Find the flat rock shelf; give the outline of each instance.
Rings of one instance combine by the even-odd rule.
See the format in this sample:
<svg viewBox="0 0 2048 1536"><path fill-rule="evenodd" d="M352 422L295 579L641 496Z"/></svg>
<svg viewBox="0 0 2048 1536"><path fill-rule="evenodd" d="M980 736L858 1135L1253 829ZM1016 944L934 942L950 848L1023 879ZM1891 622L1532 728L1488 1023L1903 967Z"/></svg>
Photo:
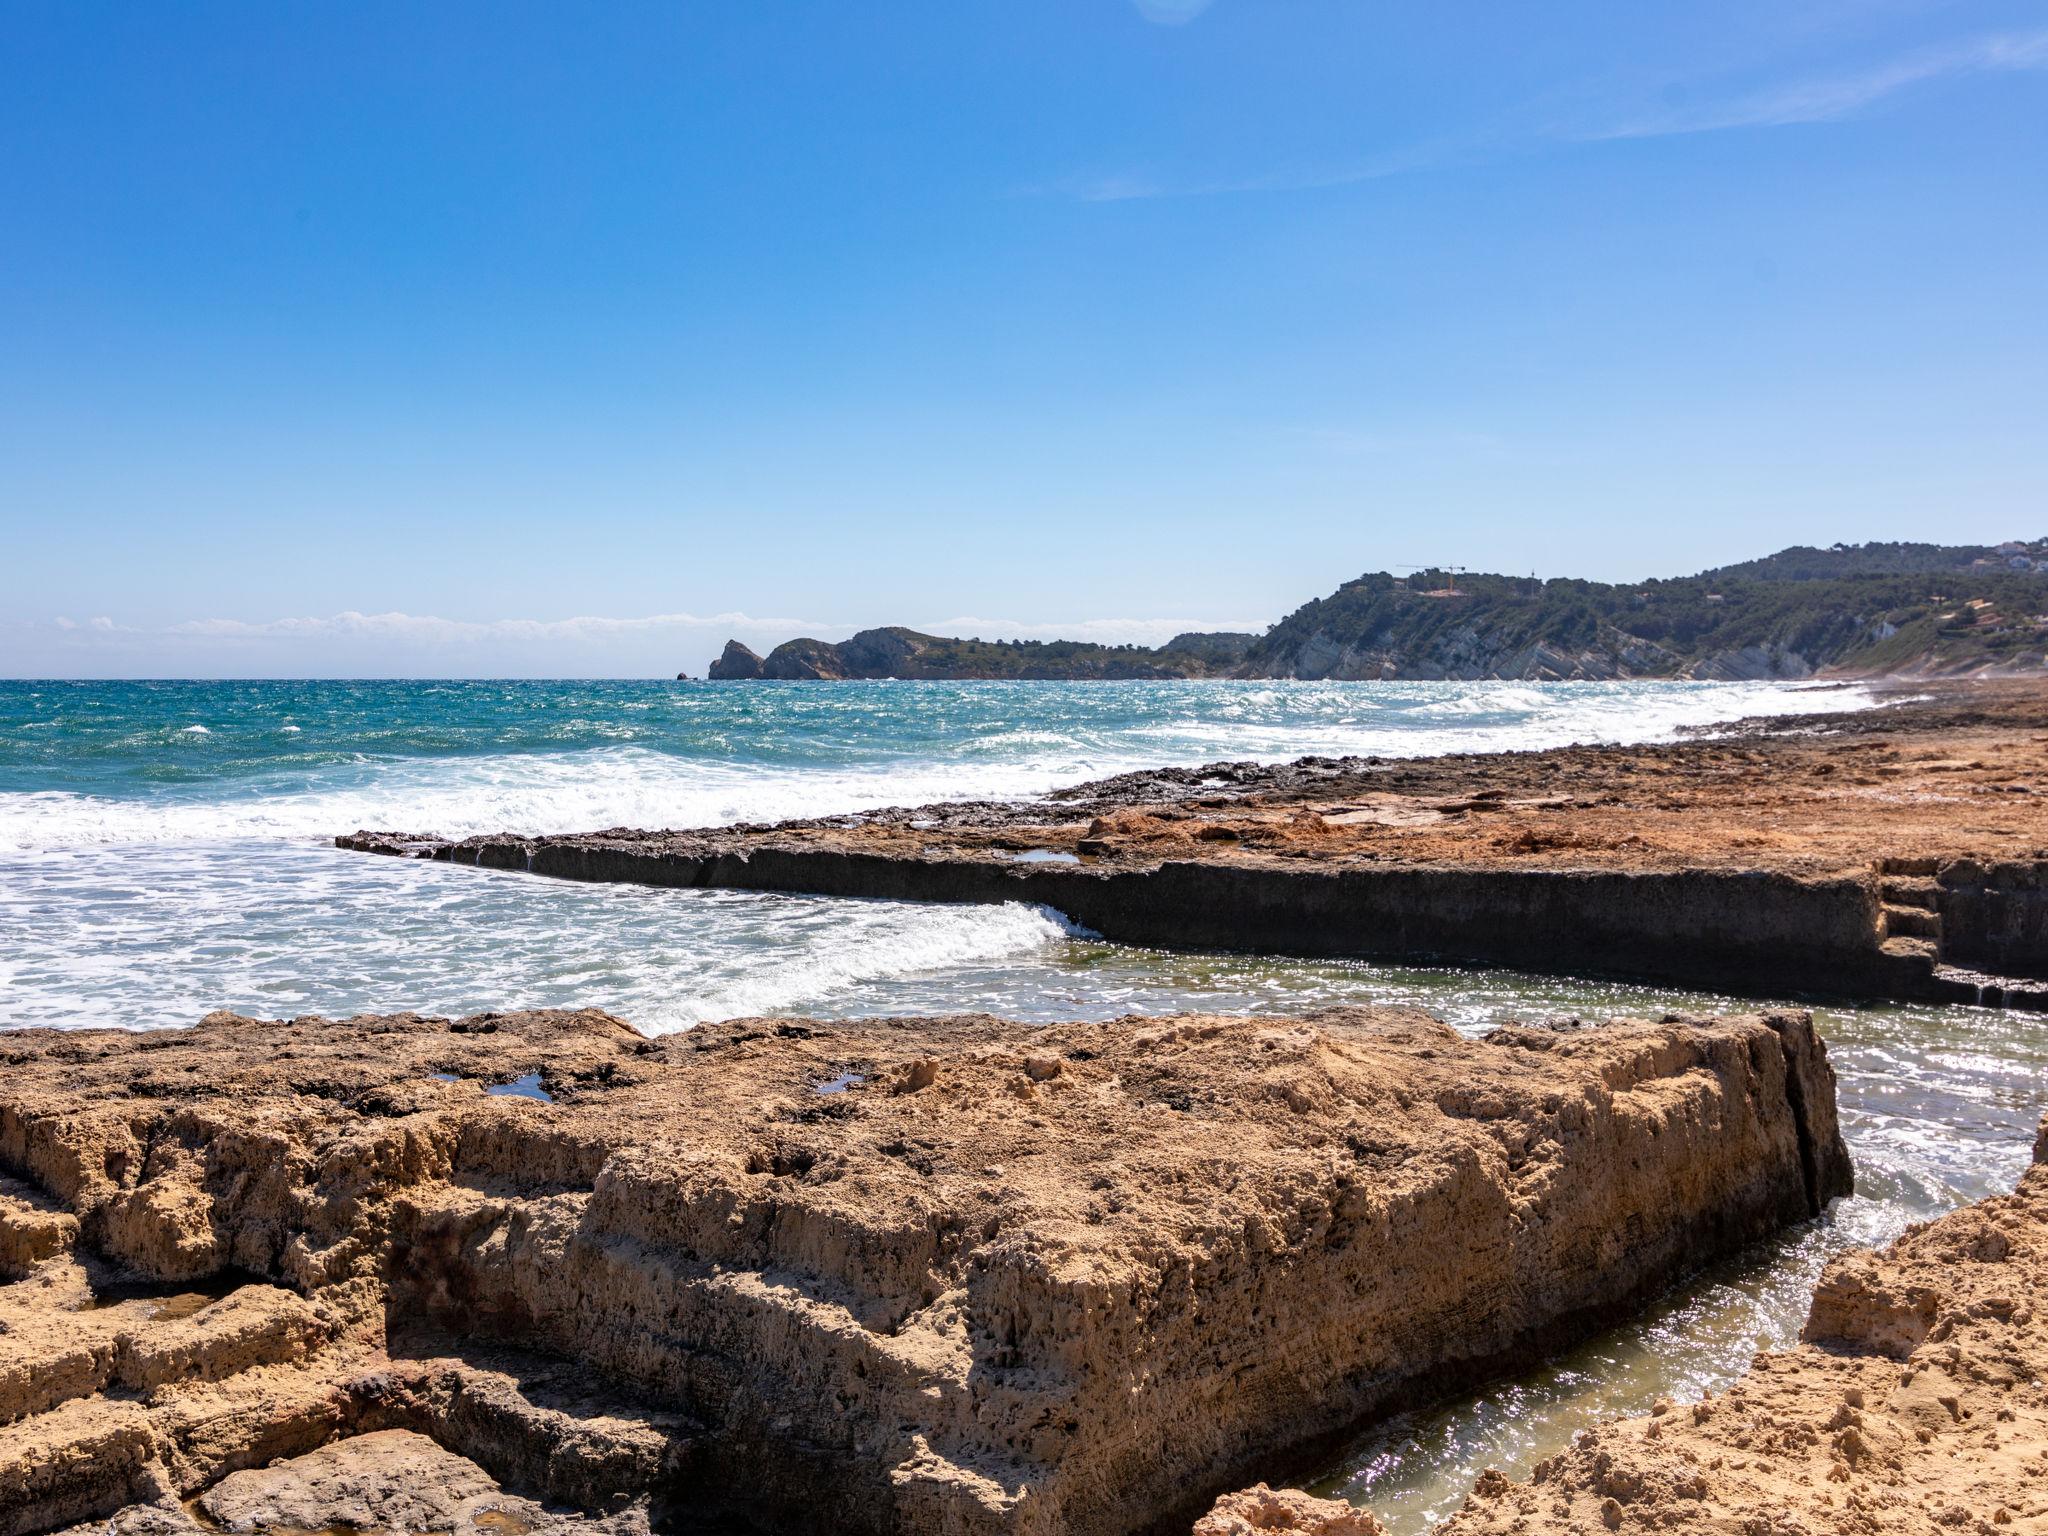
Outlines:
<svg viewBox="0 0 2048 1536"><path fill-rule="evenodd" d="M1712 738L1669 744L1394 759L1349 757L1159 769L1073 786L1032 801L942 804L766 825L452 838L363 830L336 838L340 848L587 881L945 902L1041 903L1112 941L1151 947L1454 962L1672 983L1750 997L1828 996L2048 1008L2048 692L2037 683L1949 685L1866 712L1737 722Z"/></svg>
<svg viewBox="0 0 2048 1536"><path fill-rule="evenodd" d="M985 1016L870 1022L740 1021L655 1041L596 1011L268 1022L218 1014L178 1033L21 1032L0 1045L0 1536L110 1520L125 1533L339 1528L456 1531L816 1530L1049 1536L1184 1529L1222 1491L1304 1468L1362 1422L1527 1360L1622 1317L1692 1268L1814 1214L1850 1184L1825 1048L1796 1012L1503 1030L1476 1041L1409 1010L1339 1010L1295 1019L1182 1016L1031 1028Z"/></svg>

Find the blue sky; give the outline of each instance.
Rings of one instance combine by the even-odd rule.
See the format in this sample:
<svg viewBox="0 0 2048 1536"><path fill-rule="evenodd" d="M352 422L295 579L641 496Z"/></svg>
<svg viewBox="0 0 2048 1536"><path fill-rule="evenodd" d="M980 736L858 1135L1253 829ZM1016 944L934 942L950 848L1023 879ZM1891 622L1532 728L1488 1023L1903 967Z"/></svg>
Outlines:
<svg viewBox="0 0 2048 1536"><path fill-rule="evenodd" d="M729 632L757 643L890 621L982 632L1158 637L1180 624L1263 623L1362 570L1414 562L1619 578L1687 571L1802 541L2048 534L2048 11L2037 4L1736 0L1709 6L1320 3L1316 0L893 0L889 5L7 4L0 28L0 673L696 673Z"/></svg>

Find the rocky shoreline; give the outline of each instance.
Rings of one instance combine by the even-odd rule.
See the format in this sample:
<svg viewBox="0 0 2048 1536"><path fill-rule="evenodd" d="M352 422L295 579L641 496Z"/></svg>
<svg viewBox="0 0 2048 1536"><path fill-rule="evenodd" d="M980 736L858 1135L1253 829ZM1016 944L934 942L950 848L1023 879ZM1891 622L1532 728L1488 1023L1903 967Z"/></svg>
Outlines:
<svg viewBox="0 0 2048 1536"><path fill-rule="evenodd" d="M740 1020L654 1041L597 1011L259 1021L224 1014L166 1033L25 1031L0 1037L0 1536L187 1536L842 1531L947 1536L1375 1534L1371 1514L1285 1488L1361 1425L1534 1361L1629 1316L1686 1272L1820 1212L1851 1184L1825 1048L1798 1012L1502 1029L1475 1041L1410 1010L1339 1009L1295 1019L1182 1016L1033 1028L986 1016L875 1021ZM1328 759L1131 774L1019 804L952 805L721 830L462 839L361 832L343 847L575 878L1050 905L1135 942L1323 953L1444 954L1550 968L2035 1005L2048 998L2048 690L2016 683L1934 691L1864 714L1756 722L1676 745L1410 760ZM1520 1483L1489 1471L1443 1536L1664 1529L1749 1535L2048 1530L2048 1123L2020 1187L1828 1266L1799 1348L1763 1355L1727 1394L1596 1429Z"/></svg>
<svg viewBox="0 0 2048 1536"><path fill-rule="evenodd" d="M2048 1007L2048 686L1987 683L1925 690L1868 712L1747 722L1712 736L1673 744L1406 759L1312 758L1276 767L1238 762L1126 775L1026 802L947 804L769 825L462 838L365 830L336 839L341 847L576 879L954 902L1024 901L1048 906L1110 939L1150 946L1453 962L1620 976L1755 996L1799 994Z"/></svg>
<svg viewBox="0 0 2048 1536"><path fill-rule="evenodd" d="M1882 1252L1852 1251L1831 1263L1819 1283L1799 1347L1759 1354L1746 1376L1721 1396L1658 1405L1650 1415L1593 1429L1518 1484L1496 1472L1483 1474L1461 1511L1437 1528L1437 1536L1566 1536L1599 1531L1736 1532L1775 1536L1957 1532L1999 1536L2048 1530L2048 1209L2048 1120L2043 1120L2032 1165L2013 1190L1915 1228ZM1377 1523L1343 1503L1263 1486L1224 1498L1196 1527L1196 1536L1247 1536L1258 1530L1290 1530L1305 1536L1374 1536Z"/></svg>
<svg viewBox="0 0 2048 1536"><path fill-rule="evenodd" d="M0 1046L0 1536L64 1527L141 1534L296 1529L594 1532L700 1529L1069 1534L1183 1529L1223 1489L1299 1465L1356 1422L1529 1359L1624 1315L1686 1270L1808 1216L1849 1186L1824 1048L1796 1013L1503 1031L1477 1042L1410 1011L1340 1010L1296 1020L1190 1016L1030 1028L981 1017L846 1024L748 1020L655 1041L595 1012L263 1022L219 1014L178 1033L20 1032Z"/></svg>

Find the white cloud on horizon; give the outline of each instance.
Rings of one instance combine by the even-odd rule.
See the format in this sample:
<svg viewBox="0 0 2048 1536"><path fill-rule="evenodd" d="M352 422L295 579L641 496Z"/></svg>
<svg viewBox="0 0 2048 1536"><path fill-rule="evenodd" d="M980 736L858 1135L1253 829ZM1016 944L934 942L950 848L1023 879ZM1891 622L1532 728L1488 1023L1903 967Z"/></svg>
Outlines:
<svg viewBox="0 0 2048 1536"><path fill-rule="evenodd" d="M340 675L367 676L453 675L435 668L457 669L464 675L669 675L680 664L695 672L731 637L763 652L796 636L839 641L866 624L750 615L742 612L465 620L392 611L371 614L350 610L334 614L290 616L267 620L211 617L154 626L126 626L102 615L82 623L68 616L3 626L15 634L13 675L54 676L145 669L152 675ZM1188 630L1265 630L1268 621L1188 618L1104 618L1037 624L965 615L915 626L929 633L1008 639L1069 639L1104 644L1158 644Z"/></svg>
<svg viewBox="0 0 2048 1536"><path fill-rule="evenodd" d="M738 611L706 616L682 613L632 617L579 616L555 620L508 618L486 621L469 621L391 611L377 614L348 611L329 616L289 617L266 621L213 618L184 621L158 631L165 636L233 640L347 638L392 639L421 644L589 641L674 631L719 630L769 631L841 628L833 623L779 618L754 618Z"/></svg>

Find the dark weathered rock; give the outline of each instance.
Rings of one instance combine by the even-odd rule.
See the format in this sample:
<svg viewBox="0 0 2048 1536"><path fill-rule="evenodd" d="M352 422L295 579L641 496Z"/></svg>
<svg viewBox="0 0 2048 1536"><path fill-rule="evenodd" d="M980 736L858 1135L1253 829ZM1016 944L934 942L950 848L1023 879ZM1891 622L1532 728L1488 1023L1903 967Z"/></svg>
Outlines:
<svg viewBox="0 0 2048 1536"><path fill-rule="evenodd" d="M836 645L803 637L775 647L761 663L759 674L762 678L780 680L843 680L851 676Z"/></svg>
<svg viewBox="0 0 2048 1536"><path fill-rule="evenodd" d="M736 640L728 640L721 655L711 663L707 671L707 678L714 680L745 680L762 677L762 658L749 648Z"/></svg>

